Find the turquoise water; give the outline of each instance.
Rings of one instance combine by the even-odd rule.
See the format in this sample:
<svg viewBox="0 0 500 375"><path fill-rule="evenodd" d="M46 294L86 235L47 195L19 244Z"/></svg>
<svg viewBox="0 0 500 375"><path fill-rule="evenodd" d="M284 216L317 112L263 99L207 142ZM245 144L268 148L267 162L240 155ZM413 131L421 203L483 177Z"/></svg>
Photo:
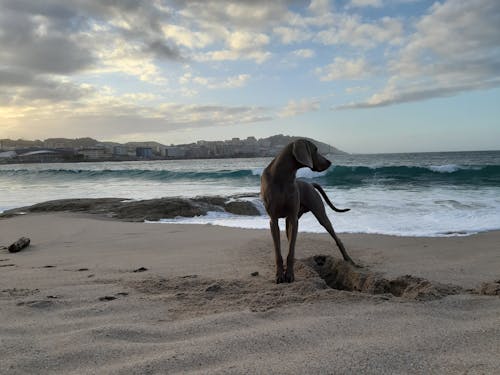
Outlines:
<svg viewBox="0 0 500 375"><path fill-rule="evenodd" d="M298 177L321 183L336 205L352 208L349 213L330 215L338 231L394 234L401 235L459 235L500 228L500 151L487 152L464 152L362 155L329 155L332 165L327 171L317 173L305 168L298 171ZM260 174L271 158L249 159L195 160L138 162L75 163L0 165L0 210L32 204L51 199L91 197L122 197L126 199L143 199L170 196L225 195L255 193L259 192ZM268 227L266 216L257 218L235 217L226 214L212 213L205 217L186 220L178 218L175 222L195 222L247 227ZM301 221L301 231L323 231L313 218L306 215ZM260 208L259 201L249 197Z"/></svg>

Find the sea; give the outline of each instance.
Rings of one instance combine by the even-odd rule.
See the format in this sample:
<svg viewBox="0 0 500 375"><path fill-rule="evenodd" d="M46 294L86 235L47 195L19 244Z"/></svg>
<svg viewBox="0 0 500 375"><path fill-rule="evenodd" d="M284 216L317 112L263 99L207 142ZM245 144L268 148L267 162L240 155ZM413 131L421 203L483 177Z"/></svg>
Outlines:
<svg viewBox="0 0 500 375"><path fill-rule="evenodd" d="M333 163L327 171L317 173L305 168L299 170L296 177L321 184L333 203L340 208L350 208L350 212L338 213L326 208L336 232L347 233L373 233L404 236L462 236L485 231L500 229L500 151L482 151L478 152L460 152L326 155ZM205 224L247 228L269 228L269 223L261 202L256 195L259 191L262 171L272 158L242 158L234 159L176 160L120 162L31 164L0 164L0 211L29 205L49 200L72 198L119 197L138 200L165 197L227 196L239 194L256 205L262 214L256 217L240 216L218 212L210 212L205 216L161 220L166 223ZM300 219L299 232L325 232L310 213Z"/></svg>

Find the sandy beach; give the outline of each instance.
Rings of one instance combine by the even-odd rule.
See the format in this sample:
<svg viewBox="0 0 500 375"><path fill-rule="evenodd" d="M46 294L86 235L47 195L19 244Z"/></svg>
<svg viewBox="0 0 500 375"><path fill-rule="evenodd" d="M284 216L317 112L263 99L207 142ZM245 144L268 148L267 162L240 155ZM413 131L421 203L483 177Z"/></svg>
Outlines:
<svg viewBox="0 0 500 375"><path fill-rule="evenodd" d="M23 236L31 237L32 246L12 255L4 248L0 250L0 353L1 373L10 374L168 374L244 373L341 374L345 373L466 374L494 374L500 370L500 297L496 295L481 295L481 289L487 281L490 294L500 278L500 232L488 232L465 237L427 238L353 234L340 234L350 253L364 268L349 271L389 288L383 293L369 286L364 292L332 289L326 268L341 257L332 240L327 234L299 234L297 246L296 283L275 285L271 236L268 230L233 229L207 225L152 224L123 222L72 213L25 214L0 220L0 245L6 246ZM404 275L412 275L405 293L397 292Z"/></svg>

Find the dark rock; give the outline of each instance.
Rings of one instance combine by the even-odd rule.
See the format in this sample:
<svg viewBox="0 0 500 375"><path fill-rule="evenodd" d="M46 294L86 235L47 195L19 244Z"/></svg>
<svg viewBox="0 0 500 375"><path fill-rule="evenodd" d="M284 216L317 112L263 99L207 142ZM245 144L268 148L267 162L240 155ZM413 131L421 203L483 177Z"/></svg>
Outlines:
<svg viewBox="0 0 500 375"><path fill-rule="evenodd" d="M252 271L251 276L255 276L254 277L259 275L259 272L257 271L254 272L253 273Z"/></svg>
<svg viewBox="0 0 500 375"><path fill-rule="evenodd" d="M216 292L220 290L221 290L221 286L217 283L215 283L210 285L204 290L207 292Z"/></svg>
<svg viewBox="0 0 500 375"><path fill-rule="evenodd" d="M116 297L112 296L102 296L104 297L99 297L99 301L111 301L116 299Z"/></svg>
<svg viewBox="0 0 500 375"><path fill-rule="evenodd" d="M148 269L144 267L139 267L141 268L136 269L133 271L134 273L143 272L147 271Z"/></svg>
<svg viewBox="0 0 500 375"><path fill-rule="evenodd" d="M25 301L17 303L18 306L28 306L30 307L43 309L46 308L53 306L53 302L49 300L34 300L32 301Z"/></svg>
<svg viewBox="0 0 500 375"><path fill-rule="evenodd" d="M497 281L489 282L482 283L479 289L479 293L483 295L489 295L491 296L500 295L500 280Z"/></svg>
<svg viewBox="0 0 500 375"><path fill-rule="evenodd" d="M30 244L30 239L26 237L22 237L8 247L8 251L11 253L16 253L29 246Z"/></svg>
<svg viewBox="0 0 500 375"><path fill-rule="evenodd" d="M234 214L241 215L254 216L258 216L261 214L258 210L251 202L247 201L233 201L226 203L224 206L225 211Z"/></svg>
<svg viewBox="0 0 500 375"><path fill-rule="evenodd" d="M11 217L20 213L43 212L82 212L104 216L126 221L156 221L165 218L204 216L208 211L225 211L240 215L260 215L259 211L251 202L240 200L235 197L225 197L213 196L211 197L198 197L190 199L186 198L174 197L136 201L119 198L73 199L55 200L6 211L0 214L0 218Z"/></svg>
<svg viewBox="0 0 500 375"><path fill-rule="evenodd" d="M160 198L162 199L145 200L141 201L125 202L111 212L115 213L115 218L133 221L142 221L146 220L151 221L156 221L165 218L174 218L178 216L189 217L204 215L208 212L208 208L200 205L190 200L182 198Z"/></svg>

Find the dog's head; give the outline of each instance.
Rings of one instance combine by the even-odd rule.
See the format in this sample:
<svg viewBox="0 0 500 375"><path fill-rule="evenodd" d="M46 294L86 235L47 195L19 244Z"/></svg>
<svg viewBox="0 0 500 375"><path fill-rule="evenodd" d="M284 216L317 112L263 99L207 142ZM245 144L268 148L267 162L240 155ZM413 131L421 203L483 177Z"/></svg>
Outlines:
<svg viewBox="0 0 500 375"><path fill-rule="evenodd" d="M320 154L318 152L317 146L311 142L305 139L300 139L293 142L292 147L292 152L294 157L298 163L305 167L308 167L314 171L320 172L328 169L331 164L331 162Z"/></svg>

